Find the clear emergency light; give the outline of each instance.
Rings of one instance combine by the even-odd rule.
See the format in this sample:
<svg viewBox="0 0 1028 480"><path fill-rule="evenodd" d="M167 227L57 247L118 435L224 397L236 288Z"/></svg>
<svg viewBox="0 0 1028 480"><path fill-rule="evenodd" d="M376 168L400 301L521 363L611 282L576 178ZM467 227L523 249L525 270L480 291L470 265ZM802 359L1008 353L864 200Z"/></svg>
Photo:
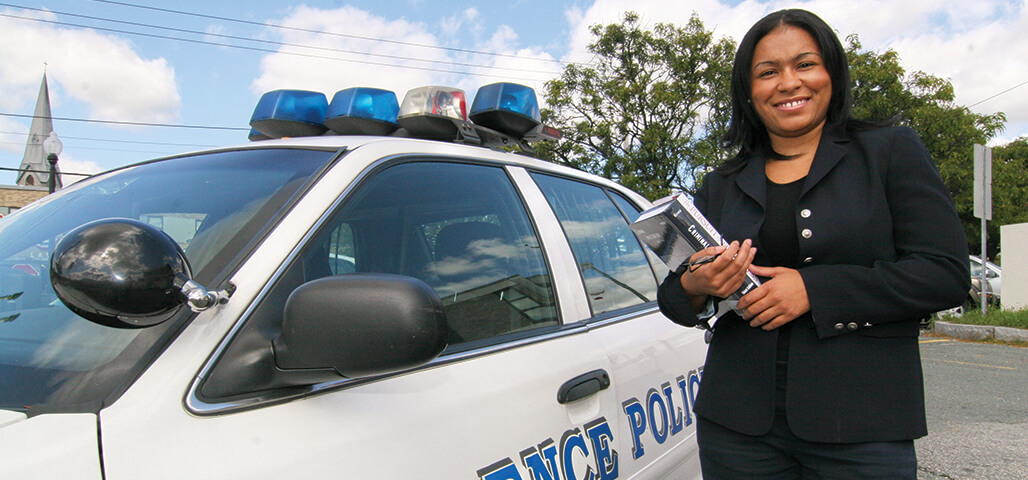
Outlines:
<svg viewBox="0 0 1028 480"><path fill-rule="evenodd" d="M266 136L273 138L315 136L323 134L328 128L324 125L326 111L328 106L327 98L323 93L301 90L276 90L264 94L255 109L250 121L250 126Z"/></svg>
<svg viewBox="0 0 1028 480"><path fill-rule="evenodd" d="M333 131L340 134L381 135L388 135L398 129L397 117L399 110L396 94L392 91L374 88L358 87L339 91L334 95L326 113L325 125Z"/></svg>
<svg viewBox="0 0 1028 480"><path fill-rule="evenodd" d="M535 92L529 87L512 83L494 83L480 88L476 95L470 111L470 119L477 124L505 133L513 135L523 135L537 126L541 123L541 116Z"/></svg>
<svg viewBox="0 0 1028 480"><path fill-rule="evenodd" d="M401 105L398 117L398 124L415 135L430 138L454 138L459 130L454 120L467 122L467 104L466 95L463 90L449 87L435 86L426 86L413 89L407 92Z"/></svg>

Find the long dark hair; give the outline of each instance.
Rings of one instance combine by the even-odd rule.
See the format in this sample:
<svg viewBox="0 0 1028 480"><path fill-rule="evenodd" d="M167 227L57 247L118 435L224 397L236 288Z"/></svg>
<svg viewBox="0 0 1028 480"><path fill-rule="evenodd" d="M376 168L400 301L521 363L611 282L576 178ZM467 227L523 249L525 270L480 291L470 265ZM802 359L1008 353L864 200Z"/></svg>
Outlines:
<svg viewBox="0 0 1028 480"><path fill-rule="evenodd" d="M863 127L867 123L851 118L852 97L849 68L845 51L835 32L817 15L803 9L788 9L774 12L766 16L753 25L743 38L736 53L730 83L732 114L724 141L728 148L738 147L740 152L717 169L723 173L729 173L742 168L750 155L762 155L777 159L789 158L773 150L767 130L751 103L751 66L757 43L776 28L786 25L803 29L813 37L820 49L825 68L831 80L832 92L826 119L826 129Z"/></svg>

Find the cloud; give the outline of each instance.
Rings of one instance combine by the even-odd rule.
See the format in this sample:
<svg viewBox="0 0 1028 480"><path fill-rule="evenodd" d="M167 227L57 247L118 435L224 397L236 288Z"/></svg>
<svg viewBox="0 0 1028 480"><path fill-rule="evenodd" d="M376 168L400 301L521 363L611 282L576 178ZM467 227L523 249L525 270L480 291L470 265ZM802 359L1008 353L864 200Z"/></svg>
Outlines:
<svg viewBox="0 0 1028 480"><path fill-rule="evenodd" d="M443 34L451 36L460 33L461 29L465 27L468 23L472 23L479 18L479 12L476 8L472 7L451 16L443 18L440 24L440 28ZM479 29L478 25L473 24L470 28L474 30Z"/></svg>
<svg viewBox="0 0 1028 480"><path fill-rule="evenodd" d="M93 161L81 161L67 155L62 155L59 161L59 165L62 172L86 174L95 174L106 170ZM69 175L62 173L60 177L64 186L68 186L81 180L88 178L80 175Z"/></svg>
<svg viewBox="0 0 1028 480"><path fill-rule="evenodd" d="M283 46L277 53L264 56L260 62L260 74L250 86L255 94L277 89L305 89L323 92L330 98L338 90L358 86L367 86L394 90L400 95L412 88L455 78L448 70L457 68L431 62L448 60L445 51L432 48L438 43L425 24L410 22L404 19L388 20L353 7L325 10L302 6L294 9L288 17L272 22L301 29L339 33L347 36L328 35L294 30L276 30L281 42L316 46L325 49L335 49L353 52L348 53ZM335 60L292 55L288 53L339 58ZM374 41L370 38L384 39L405 44ZM391 68L387 65L394 65L413 68Z"/></svg>
<svg viewBox="0 0 1028 480"><path fill-rule="evenodd" d="M127 121L166 122L177 119L181 101L176 84L174 69L162 58L144 60L127 40L87 29L69 29L38 22L4 17L0 19L0 64L0 108L6 111L31 111L36 101L44 60L51 91L51 103L55 106L66 100L84 103L92 118ZM55 14L4 9L4 13L47 20L58 20Z"/></svg>

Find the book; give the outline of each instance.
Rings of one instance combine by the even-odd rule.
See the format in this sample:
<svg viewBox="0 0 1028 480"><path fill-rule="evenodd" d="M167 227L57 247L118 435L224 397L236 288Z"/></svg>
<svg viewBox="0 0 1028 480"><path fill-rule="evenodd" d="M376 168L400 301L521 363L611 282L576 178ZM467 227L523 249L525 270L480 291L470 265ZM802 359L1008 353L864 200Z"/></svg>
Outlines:
<svg viewBox="0 0 1028 480"><path fill-rule="evenodd" d="M671 270L675 270L697 252L709 247L727 244L720 234L684 194L676 194L660 200L652 207L642 212L630 226L637 235ZM722 302L741 316L742 312L736 306L740 298L761 284L757 276L747 270L745 280L740 288Z"/></svg>

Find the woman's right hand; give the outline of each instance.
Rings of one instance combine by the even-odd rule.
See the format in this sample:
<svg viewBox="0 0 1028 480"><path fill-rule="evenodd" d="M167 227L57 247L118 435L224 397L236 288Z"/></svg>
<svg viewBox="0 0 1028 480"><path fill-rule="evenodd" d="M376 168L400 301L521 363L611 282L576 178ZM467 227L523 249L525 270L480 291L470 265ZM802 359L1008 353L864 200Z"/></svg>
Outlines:
<svg viewBox="0 0 1028 480"><path fill-rule="evenodd" d="M706 248L693 254L689 260L694 261L706 256L717 255L716 259L711 262L685 269L680 279L682 287L687 295L692 298L705 301L708 296L726 298L742 286L748 268L754 259L757 249L752 246L752 241L747 239L741 243L733 240L732 244Z"/></svg>

